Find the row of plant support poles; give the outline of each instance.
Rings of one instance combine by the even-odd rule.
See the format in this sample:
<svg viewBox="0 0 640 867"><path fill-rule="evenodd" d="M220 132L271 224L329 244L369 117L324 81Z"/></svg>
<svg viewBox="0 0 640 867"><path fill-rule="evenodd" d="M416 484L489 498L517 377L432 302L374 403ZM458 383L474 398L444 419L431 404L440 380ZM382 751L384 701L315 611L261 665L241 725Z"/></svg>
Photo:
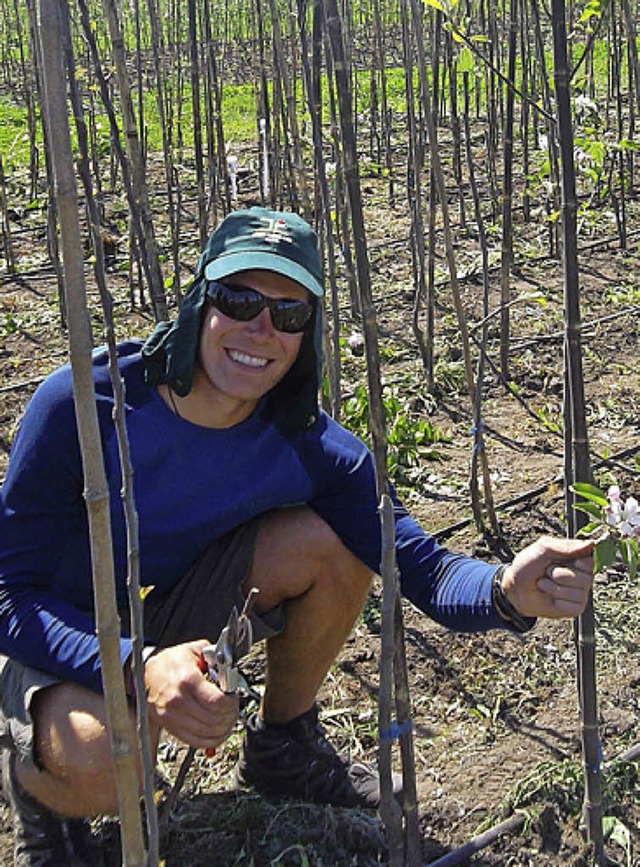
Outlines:
<svg viewBox="0 0 640 867"><path fill-rule="evenodd" d="M434 381L437 252L444 258L448 300L454 309L473 430L468 488L477 529L499 533L484 437L482 394L489 357L490 318L500 318L500 373L509 380L515 200L519 196L524 213L532 210L531 186L518 190L513 177L513 148L519 138L528 174L531 147L546 152L549 164L537 188L548 214L549 251L563 258L566 367L564 445L569 536L578 531L570 485L591 479L581 362L580 292L577 259L579 200L576 185L572 87L580 75L580 87L595 98L593 39L578 57L568 51L565 0L553 0L550 21L544 22L538 2L478 3L464 22L455 3L374 0L361 22L334 0L232 3L217 17L210 2L172 5L169 15L161 0L148 0L145 11L136 0L126 9L117 1L28 0L24 13L4 2L2 21L15 23L10 40L20 51L3 55L0 77L20 91L28 110L30 182L34 199L40 186L40 145L43 141L49 190L49 249L63 288L61 315L68 328L92 542L97 618L121 813L124 865L159 864L159 847L143 700L139 701L138 745L131 742L117 644L120 629L115 604L107 498L90 372L91 333L86 302L82 231L86 212L109 342L114 342L103 242L113 224L113 200L124 192L131 284L137 267L138 305L149 305L155 320L165 319L180 302L185 234L198 249L217 220L238 204L238 142L231 141L223 122L231 88L222 71L249 56L251 113L259 146L250 201L297 210L316 224L325 255L327 278L327 408L338 418L341 404L340 299L336 273L342 267L349 290L350 315L362 326L366 352L369 414L383 537L383 611L379 716L382 805L392 867L421 864L411 718L387 462L387 423L380 369L379 335L361 183L363 117L358 105L365 89L371 105L367 118L368 163L388 176L388 199L395 202L400 184L392 146L399 138L410 224L413 334L427 384ZM624 198L638 188L632 141L640 103L637 39L630 0L618 7L602 2L589 23L617 40L612 62L607 61L607 120L619 145L598 163L592 196L613 202L620 246L629 240ZM585 789L584 824L598 864L604 863L592 600L577 627ZM125 486L136 683L141 690L141 633L135 507L121 402L116 417ZM455 232L474 225L481 259L483 322L475 339L460 290ZM486 202L501 225L499 308L491 311ZM148 184L153 161L146 95L155 94L165 201L154 201ZM0 160L0 224L7 268L14 269L7 186L11 166ZM149 850L145 852L133 757L140 748L145 758L145 801ZM390 788L394 741L398 740L406 791L400 812ZM391 108L389 53L403 71L404 116ZM473 135L481 125L488 173L480 178ZM554 112L548 78L545 38L549 24L553 40ZM454 143L452 165L442 165L443 126ZM186 163L194 184L188 190L180 175ZM82 201L77 192L74 146L82 182ZM457 222L451 204L453 187L459 192ZM373 33L368 67L361 61ZM107 171L101 125L109 143ZM42 109L42 130L36 122L38 98ZM75 123L72 141L67 90ZM114 392L122 399L114 367ZM523 124L515 129L518 103Z"/></svg>

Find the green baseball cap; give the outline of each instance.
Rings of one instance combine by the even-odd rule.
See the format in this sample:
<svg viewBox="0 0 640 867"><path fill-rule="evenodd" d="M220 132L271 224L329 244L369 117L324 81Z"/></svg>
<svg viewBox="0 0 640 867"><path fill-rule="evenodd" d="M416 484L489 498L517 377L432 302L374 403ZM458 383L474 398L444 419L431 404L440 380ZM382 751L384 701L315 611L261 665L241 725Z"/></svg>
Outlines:
<svg viewBox="0 0 640 867"><path fill-rule="evenodd" d="M265 270L281 274L294 280L316 296L323 295L322 272L316 236L310 225L298 215L290 212L278 212L258 207L236 211L227 216L210 238L206 248L208 261L204 272L206 280L218 280L240 271L253 270Z"/></svg>

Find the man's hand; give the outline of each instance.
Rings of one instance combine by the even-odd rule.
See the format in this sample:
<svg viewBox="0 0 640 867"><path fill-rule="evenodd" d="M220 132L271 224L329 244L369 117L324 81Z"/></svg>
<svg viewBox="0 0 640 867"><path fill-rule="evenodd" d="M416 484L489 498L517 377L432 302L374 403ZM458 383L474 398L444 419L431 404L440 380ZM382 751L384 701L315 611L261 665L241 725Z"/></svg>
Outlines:
<svg viewBox="0 0 640 867"><path fill-rule="evenodd" d="M502 577L502 588L508 600L520 614L526 617L571 618L579 616L585 608L593 579L593 564L592 553L594 542L589 540L574 540L543 537L521 551L506 569Z"/></svg>
<svg viewBox="0 0 640 867"><path fill-rule="evenodd" d="M229 736L238 717L238 700L236 695L226 695L202 674L198 666L201 650L211 643L203 639L166 648L151 656L146 663L144 675L150 719L190 746L197 748L216 748Z"/></svg>

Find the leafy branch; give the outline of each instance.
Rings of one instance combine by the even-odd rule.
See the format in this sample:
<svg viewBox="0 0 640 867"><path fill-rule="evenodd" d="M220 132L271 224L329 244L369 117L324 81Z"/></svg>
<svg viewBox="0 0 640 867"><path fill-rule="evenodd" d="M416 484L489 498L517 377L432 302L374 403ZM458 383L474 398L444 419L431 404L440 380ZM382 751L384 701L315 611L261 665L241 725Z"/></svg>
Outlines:
<svg viewBox="0 0 640 867"><path fill-rule="evenodd" d="M640 510L638 502L634 497L630 496L623 501L619 486L615 485L610 486L606 494L597 486L586 483L577 483L571 486L572 491L582 497L583 501L574 504L574 508L592 517L591 522L579 530L579 535L596 539L594 555L594 568L596 573L601 572L611 565L619 554L627 567L631 578L635 579L638 567L640 532Z"/></svg>

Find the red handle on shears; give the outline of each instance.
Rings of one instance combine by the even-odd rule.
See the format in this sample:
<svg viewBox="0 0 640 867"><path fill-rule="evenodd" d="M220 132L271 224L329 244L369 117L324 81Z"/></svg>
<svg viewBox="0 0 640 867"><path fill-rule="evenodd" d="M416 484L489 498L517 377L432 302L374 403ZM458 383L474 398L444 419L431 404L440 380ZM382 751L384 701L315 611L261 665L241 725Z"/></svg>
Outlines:
<svg viewBox="0 0 640 867"><path fill-rule="evenodd" d="M201 653L198 658L198 667L203 675L208 675L208 666L204 657ZM215 756L216 750L215 748L205 748L205 753L207 757L211 757Z"/></svg>

